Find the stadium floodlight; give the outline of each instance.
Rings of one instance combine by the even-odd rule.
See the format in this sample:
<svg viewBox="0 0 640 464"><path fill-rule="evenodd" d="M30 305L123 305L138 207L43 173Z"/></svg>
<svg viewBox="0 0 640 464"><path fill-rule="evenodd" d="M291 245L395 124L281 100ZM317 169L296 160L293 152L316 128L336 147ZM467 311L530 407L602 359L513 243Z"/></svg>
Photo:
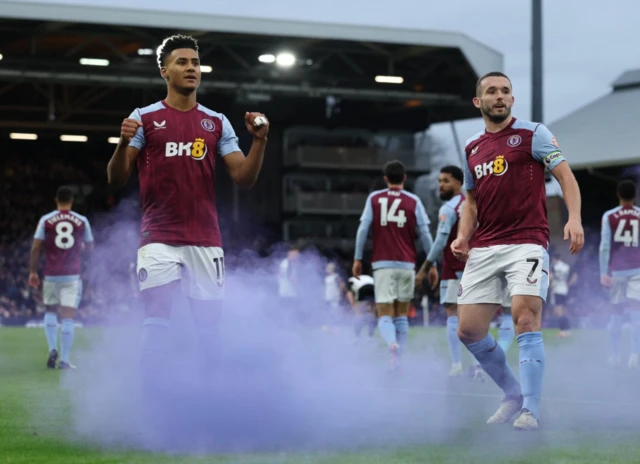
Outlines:
<svg viewBox="0 0 640 464"><path fill-rule="evenodd" d="M61 141L70 142L86 142L88 139L88 137L83 135L61 135L60 138Z"/></svg>
<svg viewBox="0 0 640 464"><path fill-rule="evenodd" d="M290 53L284 52L279 54L278 54L276 58L276 62L279 66L286 67L290 67L294 65L296 61L296 59L294 55Z"/></svg>
<svg viewBox="0 0 640 464"><path fill-rule="evenodd" d="M81 65L94 66L108 66L109 64L109 60L105 59L89 58L80 58L79 62L80 62Z"/></svg>
<svg viewBox="0 0 640 464"><path fill-rule="evenodd" d="M400 84L402 84L404 81L403 77L397 76L393 76L377 75L379 76L375 76L375 81L379 83Z"/></svg>
<svg viewBox="0 0 640 464"><path fill-rule="evenodd" d="M108 143L113 144L118 144L120 140L120 138L118 137L109 137L108 139Z"/></svg>
<svg viewBox="0 0 640 464"><path fill-rule="evenodd" d="M38 137L37 134L29 133L11 133L10 132L9 137L14 140L37 140Z"/></svg>
<svg viewBox="0 0 640 464"><path fill-rule="evenodd" d="M137 50L138 55L144 56L153 55L155 54L154 50L149 48L141 48Z"/></svg>
<svg viewBox="0 0 640 464"><path fill-rule="evenodd" d="M263 54L258 57L258 60L263 63L273 63L276 61L276 57L272 54Z"/></svg>
<svg viewBox="0 0 640 464"><path fill-rule="evenodd" d="M3 58L3 56L1 53L0 55L0 60L4 59Z"/></svg>
<svg viewBox="0 0 640 464"><path fill-rule="evenodd" d="M209 73L213 71L213 69L211 66L205 65L201 65L200 68L201 72L205 73Z"/></svg>

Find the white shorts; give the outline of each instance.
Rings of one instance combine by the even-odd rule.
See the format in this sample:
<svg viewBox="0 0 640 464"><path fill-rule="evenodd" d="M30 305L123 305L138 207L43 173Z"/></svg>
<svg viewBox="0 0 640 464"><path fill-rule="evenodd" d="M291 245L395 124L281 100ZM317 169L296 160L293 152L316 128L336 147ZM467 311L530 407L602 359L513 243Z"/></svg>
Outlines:
<svg viewBox="0 0 640 464"><path fill-rule="evenodd" d="M613 283L610 294L611 302L613 304L619 304L629 300L640 300L640 275L634 275L636 276L620 277L612 277Z"/></svg>
<svg viewBox="0 0 640 464"><path fill-rule="evenodd" d="M224 254L222 249L218 247L184 246L173 246L155 243L142 246L138 251L137 273L141 290L164 285L177 280L181 280L183 292L190 298L202 300L215 300L224 298L224 285L225 277Z"/></svg>
<svg viewBox="0 0 640 464"><path fill-rule="evenodd" d="M43 283L43 303L47 306L58 306L68 307L76 309L78 308L82 295L82 280L78 279L76 280L59 282L53 281L49 281L45 279Z"/></svg>
<svg viewBox="0 0 640 464"><path fill-rule="evenodd" d="M473 248L470 252L460 284L458 292L458 304L503 304L505 283L510 296L520 295L537 296L546 301L549 284L549 255L541 245L523 244L521 245L499 245L481 248Z"/></svg>
<svg viewBox="0 0 640 464"><path fill-rule="evenodd" d="M440 302L442 305L447 304L458 304L458 293L460 285L460 280L452 279L450 280L442 280L440 286ZM501 306L507 308L511 308L511 298L508 289L504 288L502 292L502 297Z"/></svg>
<svg viewBox="0 0 640 464"><path fill-rule="evenodd" d="M375 302L383 304L388 303L392 303L395 301L404 302L408 302L413 299L415 291L415 270L411 269L385 268L373 270L374 286Z"/></svg>
<svg viewBox="0 0 640 464"><path fill-rule="evenodd" d="M450 279L446 280L442 280L440 284L440 304L457 304L458 300L458 289L460 284L460 280L456 279Z"/></svg>

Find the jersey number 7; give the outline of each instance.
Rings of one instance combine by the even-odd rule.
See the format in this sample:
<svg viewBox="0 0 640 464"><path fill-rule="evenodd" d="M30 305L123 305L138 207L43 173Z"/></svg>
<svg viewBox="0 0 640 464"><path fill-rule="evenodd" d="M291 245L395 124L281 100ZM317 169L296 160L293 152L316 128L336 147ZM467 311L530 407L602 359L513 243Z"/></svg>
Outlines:
<svg viewBox="0 0 640 464"><path fill-rule="evenodd" d="M394 199L392 203L390 209L388 203L389 199L385 197L379 198L379 203L381 207L380 222L380 226L386 226L390 223L396 223L397 226L401 228L406 224L406 218L405 211L399 208L401 201L400 199Z"/></svg>

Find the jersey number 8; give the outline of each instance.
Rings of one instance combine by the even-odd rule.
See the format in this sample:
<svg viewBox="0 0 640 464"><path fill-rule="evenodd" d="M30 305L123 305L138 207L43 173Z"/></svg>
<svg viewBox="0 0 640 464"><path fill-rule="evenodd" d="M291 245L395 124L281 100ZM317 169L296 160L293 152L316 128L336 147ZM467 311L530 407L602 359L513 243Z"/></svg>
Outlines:
<svg viewBox="0 0 640 464"><path fill-rule="evenodd" d="M379 198L379 204L381 205L380 226L386 226L390 223L395 223L400 228L404 227L406 222L406 218L405 211L399 208L401 201L400 199L394 199L392 203L390 209L388 203L389 199L385 197Z"/></svg>
<svg viewBox="0 0 640 464"><path fill-rule="evenodd" d="M55 240L55 244L58 248L63 249L68 249L73 247L75 243L75 239L73 235L74 228L72 224L66 221L62 221L57 224L55 228L56 235Z"/></svg>

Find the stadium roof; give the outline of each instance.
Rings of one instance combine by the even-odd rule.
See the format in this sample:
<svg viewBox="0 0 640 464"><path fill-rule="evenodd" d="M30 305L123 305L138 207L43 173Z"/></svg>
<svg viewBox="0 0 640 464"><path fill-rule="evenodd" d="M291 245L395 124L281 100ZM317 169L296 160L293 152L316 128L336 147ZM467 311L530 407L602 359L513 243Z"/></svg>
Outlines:
<svg viewBox="0 0 640 464"><path fill-rule="evenodd" d="M640 70L630 70L622 74L612 85L613 91L548 126L556 137L566 158L574 169L579 169L640 163L640 148L637 137L638 125L640 118Z"/></svg>
<svg viewBox="0 0 640 464"><path fill-rule="evenodd" d="M107 5L106 0L65 0L36 2L3 2L0 11L0 53L4 55L0 68L0 81L10 82L0 89L2 97L0 128L14 124L6 119L33 122L34 113L44 113L40 124L57 125L59 118L52 122L51 109L63 110L65 125L90 125L103 131L121 120L122 112L164 98L165 88L152 55L138 55L138 49L155 50L165 36L180 32L193 35L200 43L202 63L213 67L213 73L203 76L200 95L215 95L216 109L226 99L226 105L251 102L272 119L293 120L300 124L323 124L327 96L341 100L342 125L350 126L361 120L363 125L418 131L436 122L476 117L477 111L470 102L478 75L490 70L503 69L502 55L461 34L457 33L235 17L189 12L189 5L182 8L185 12L152 11L137 3L135 9ZM257 60L260 55L277 53L290 50L297 58L295 66L286 69ZM80 57L108 59L108 67L80 66ZM373 80L378 75L403 76L403 84L382 84ZM176 30L175 24L189 24L190 30ZM303 113L296 105L305 104ZM18 116L31 112L28 119ZM32 109L23 108L31 102Z"/></svg>

